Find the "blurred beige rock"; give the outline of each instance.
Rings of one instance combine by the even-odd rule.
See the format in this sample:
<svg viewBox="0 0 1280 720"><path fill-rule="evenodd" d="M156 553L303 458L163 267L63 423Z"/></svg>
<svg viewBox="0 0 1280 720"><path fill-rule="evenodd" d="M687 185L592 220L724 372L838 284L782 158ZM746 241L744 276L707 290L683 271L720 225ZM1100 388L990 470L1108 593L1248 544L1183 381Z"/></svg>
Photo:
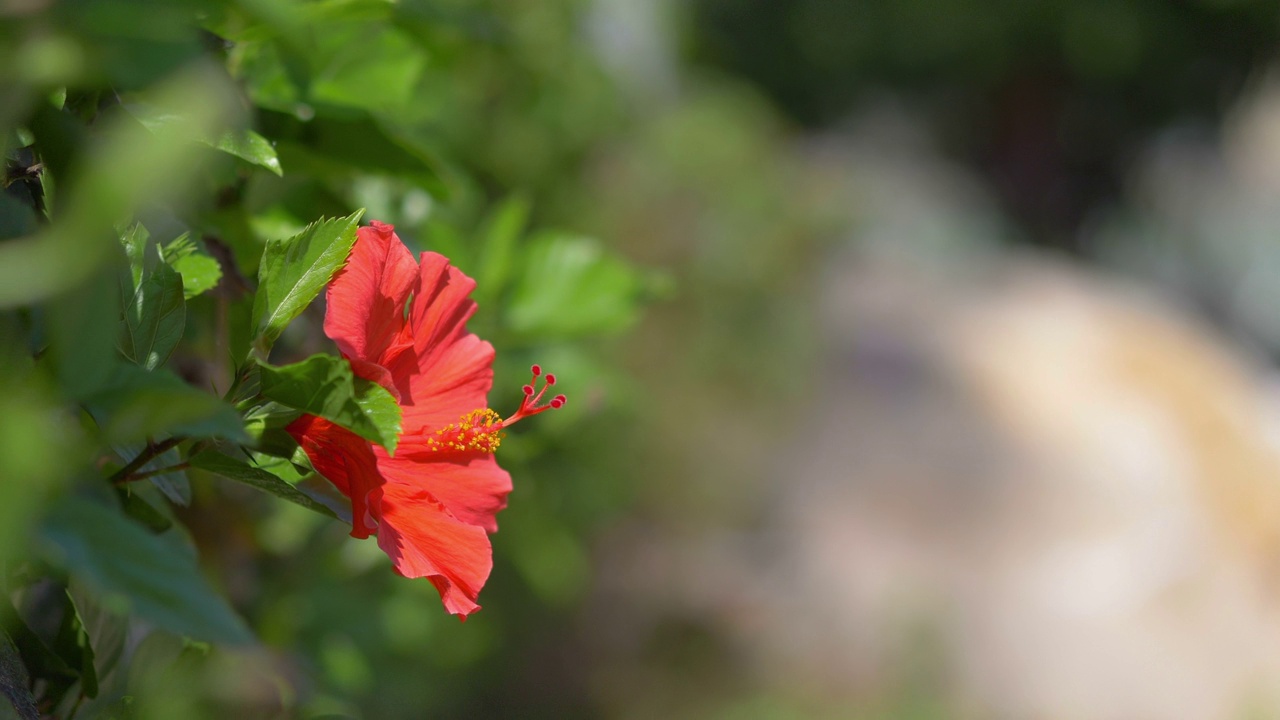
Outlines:
<svg viewBox="0 0 1280 720"><path fill-rule="evenodd" d="M922 623L936 631L955 694L1005 717L1105 720L1235 718L1250 710L1280 713L1280 459L1275 379L1209 329L1149 294L1058 261L1009 261L978 277L947 286L885 265L854 270L827 315L836 337L848 337L844 358L832 363L826 386L833 389L813 419L819 431L799 450L786 513L778 532L786 547L777 562L749 573L766 587L787 586L787 594L756 594L770 618L748 644L771 672L823 677L832 688L873 686L903 651L904 627Z"/></svg>

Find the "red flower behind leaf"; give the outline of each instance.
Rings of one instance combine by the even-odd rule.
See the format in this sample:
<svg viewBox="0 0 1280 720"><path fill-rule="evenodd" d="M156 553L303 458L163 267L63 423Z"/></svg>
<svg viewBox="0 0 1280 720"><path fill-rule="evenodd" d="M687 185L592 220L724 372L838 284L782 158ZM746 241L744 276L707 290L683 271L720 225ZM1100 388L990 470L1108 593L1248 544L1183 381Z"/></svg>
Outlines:
<svg viewBox="0 0 1280 720"><path fill-rule="evenodd" d="M465 329L477 306L468 297L476 283L437 253L423 253L417 263L389 225L377 222L360 230L349 260L328 289L325 328L357 375L385 386L396 398L403 412L403 431L394 455L325 419L305 414L286 428L307 454L315 468L352 500L354 538L374 536L402 576L428 578L438 590L447 610L464 618L479 608L475 601L493 566L489 533L497 531L496 513L504 508L512 486L509 474L498 466L493 454L502 439L501 430L520 419L564 404L563 395L539 405L542 395L556 380L547 374L541 393L528 384L520 410L505 421L485 406L492 381L493 347ZM534 383L542 372L534 366Z"/></svg>

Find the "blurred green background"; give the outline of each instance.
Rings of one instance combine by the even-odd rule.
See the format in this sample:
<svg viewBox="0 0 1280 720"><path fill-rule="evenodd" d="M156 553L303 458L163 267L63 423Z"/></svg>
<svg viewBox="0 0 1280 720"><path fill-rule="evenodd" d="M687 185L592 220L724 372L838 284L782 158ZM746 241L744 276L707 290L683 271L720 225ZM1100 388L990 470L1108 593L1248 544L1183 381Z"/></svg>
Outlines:
<svg viewBox="0 0 1280 720"><path fill-rule="evenodd" d="M440 251L478 281L473 330L498 348L492 407L513 410L532 362L556 372L570 403L507 438L498 459L514 478L480 612L463 624L444 613L430 584L396 577L375 543L352 541L344 524L194 470L188 507L147 496L259 640L245 647L209 646L133 621L108 664L98 647L99 698L42 705L54 717L1182 718L1267 717L1280 705L1280 605L1273 583L1280 533L1272 360L1280 355L1280 91L1274 83L1280 4L1269 0L998 1L948 0L225 0L0 0L0 130L7 164L0 204L0 556L13 609L54 651L67 596L84 616L82 579L47 568L46 540L68 498L86 495L131 454L89 425L83 400L116 352L118 236L139 221L161 246L186 233L222 266L208 292L189 298L181 342L165 366L196 389L225 392L249 335L248 309L263 243L353 210L394 225L412 249ZM319 302L290 326L271 358L283 363L330 351ZM35 663L22 651L37 701L79 677L54 657Z"/></svg>

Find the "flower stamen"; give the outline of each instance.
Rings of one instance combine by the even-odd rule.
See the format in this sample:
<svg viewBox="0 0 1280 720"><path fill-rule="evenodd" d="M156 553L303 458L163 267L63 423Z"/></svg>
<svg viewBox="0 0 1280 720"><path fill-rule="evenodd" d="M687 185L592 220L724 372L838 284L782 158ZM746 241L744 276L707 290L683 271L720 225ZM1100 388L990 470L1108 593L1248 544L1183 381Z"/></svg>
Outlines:
<svg viewBox="0 0 1280 720"><path fill-rule="evenodd" d="M504 424L499 415L491 409L485 408L471 411L458 420L436 431L426 439L428 451L437 452L464 452L468 451L494 453L500 445L504 435L501 431Z"/></svg>

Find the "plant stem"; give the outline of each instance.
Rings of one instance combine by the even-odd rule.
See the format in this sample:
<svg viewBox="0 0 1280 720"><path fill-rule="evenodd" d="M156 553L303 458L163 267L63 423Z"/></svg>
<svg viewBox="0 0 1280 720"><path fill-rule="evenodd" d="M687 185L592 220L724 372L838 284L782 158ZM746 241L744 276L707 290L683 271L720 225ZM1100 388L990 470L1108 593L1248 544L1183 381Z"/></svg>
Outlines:
<svg viewBox="0 0 1280 720"><path fill-rule="evenodd" d="M141 453L125 466L108 478L110 483L119 484L131 481L136 472L154 458L183 442L186 438L174 436L154 445L150 443Z"/></svg>
<svg viewBox="0 0 1280 720"><path fill-rule="evenodd" d="M139 481L151 477L168 473L187 469L191 464L188 462L183 462L175 465L159 469L132 474L127 480L122 480L121 483Z"/></svg>

